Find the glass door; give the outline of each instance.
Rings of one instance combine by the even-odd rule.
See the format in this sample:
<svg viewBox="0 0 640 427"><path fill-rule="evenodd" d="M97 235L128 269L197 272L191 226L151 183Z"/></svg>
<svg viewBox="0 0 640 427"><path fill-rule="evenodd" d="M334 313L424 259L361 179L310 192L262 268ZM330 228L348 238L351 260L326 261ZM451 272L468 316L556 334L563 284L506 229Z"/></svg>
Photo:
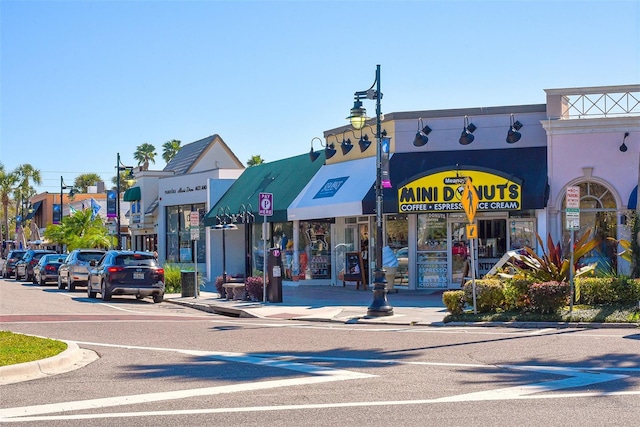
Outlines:
<svg viewBox="0 0 640 427"><path fill-rule="evenodd" d="M418 215L417 232L417 288L447 288L449 283L447 247L447 222L445 214L430 213Z"/></svg>
<svg viewBox="0 0 640 427"><path fill-rule="evenodd" d="M449 221L451 257L450 281L454 287L463 285L465 277L470 277L470 247L466 235L466 227L468 223L465 218L451 216Z"/></svg>

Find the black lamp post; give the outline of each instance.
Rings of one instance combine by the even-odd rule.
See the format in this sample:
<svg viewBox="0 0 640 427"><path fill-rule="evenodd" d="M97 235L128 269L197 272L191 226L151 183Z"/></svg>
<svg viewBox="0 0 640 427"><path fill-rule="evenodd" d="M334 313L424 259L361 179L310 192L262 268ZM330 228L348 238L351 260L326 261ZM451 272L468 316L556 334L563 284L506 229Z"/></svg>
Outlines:
<svg viewBox="0 0 640 427"><path fill-rule="evenodd" d="M375 261L373 301L368 310L368 316L384 316L393 315L393 307L387 302L387 294L385 272L382 266L383 215L382 170L382 142L383 132L381 128L381 100L382 98L380 78L380 65L377 65L374 84L367 91L358 91L354 93L354 105L348 118L355 129L360 130L365 126L367 118L365 108L362 107L361 99L376 99L376 180L375 184L376 204L376 230L375 253Z"/></svg>
<svg viewBox="0 0 640 427"><path fill-rule="evenodd" d="M63 180L63 176L61 176L60 185L60 222L62 222L63 214L63 190L70 189L69 196L73 198L74 192L74 188L75 187L66 185Z"/></svg>
<svg viewBox="0 0 640 427"><path fill-rule="evenodd" d="M226 245L225 234L226 230L237 230L237 226L232 223L233 219L230 212L230 208L227 206L218 208L216 219L217 224L214 227L215 230L222 230L222 250L223 276L223 283L226 283L227 279L226 264Z"/></svg>
<svg viewBox="0 0 640 427"><path fill-rule="evenodd" d="M121 220L120 216L121 210L121 205L120 201L121 197L120 193L120 189L121 171L128 171L128 178L133 178L133 167L126 166L121 163L120 159L120 155L121 154L117 153L116 173L116 189L117 193L116 198L116 225L117 245L117 249L120 250L122 249L121 233Z"/></svg>
<svg viewBox="0 0 640 427"><path fill-rule="evenodd" d="M238 210L238 213L236 217L238 222L244 224L244 231L245 237L244 241L245 249L245 278L252 276L252 252L250 243L251 229L250 224L255 221L255 217L253 213L251 204L246 204L248 205L241 204Z"/></svg>

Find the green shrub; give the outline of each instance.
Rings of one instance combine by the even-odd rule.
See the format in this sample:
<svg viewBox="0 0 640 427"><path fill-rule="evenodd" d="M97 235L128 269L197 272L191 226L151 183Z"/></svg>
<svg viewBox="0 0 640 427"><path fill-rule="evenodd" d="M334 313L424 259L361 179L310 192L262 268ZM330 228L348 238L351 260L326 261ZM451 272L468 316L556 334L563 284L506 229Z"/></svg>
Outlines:
<svg viewBox="0 0 640 427"><path fill-rule="evenodd" d="M531 303L531 309L541 313L554 313L567 304L569 300L570 288L569 283L553 281L541 283L535 283L529 286L528 296Z"/></svg>
<svg viewBox="0 0 640 427"><path fill-rule="evenodd" d="M534 283L534 280L530 278L512 278L504 281L505 310L523 310L530 306L530 302L528 292L530 285Z"/></svg>
<svg viewBox="0 0 640 427"><path fill-rule="evenodd" d="M455 314L461 314L464 312L465 302L465 292L462 290L453 290L451 291L445 291L442 296L444 305L450 313Z"/></svg>
<svg viewBox="0 0 640 427"><path fill-rule="evenodd" d="M624 276L619 276L615 277L593 278L576 278L575 283L576 288L578 291L579 301L585 304L635 304L640 298L640 281L636 279L635 280Z"/></svg>
<svg viewBox="0 0 640 427"><path fill-rule="evenodd" d="M502 281L495 279L481 279L475 281L476 287L476 308L478 312L488 312L495 311L505 306L505 299L503 290L504 288ZM473 305L473 281L467 281L464 286L465 300L468 305Z"/></svg>

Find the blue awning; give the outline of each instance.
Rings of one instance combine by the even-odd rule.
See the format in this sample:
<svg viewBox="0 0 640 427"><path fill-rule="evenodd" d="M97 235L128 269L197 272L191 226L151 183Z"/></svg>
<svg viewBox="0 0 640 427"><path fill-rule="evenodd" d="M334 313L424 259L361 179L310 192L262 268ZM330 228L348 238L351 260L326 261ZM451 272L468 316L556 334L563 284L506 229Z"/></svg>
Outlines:
<svg viewBox="0 0 640 427"><path fill-rule="evenodd" d="M635 210L637 206L638 189L638 185L632 191L629 198L628 203L628 209L632 209Z"/></svg>
<svg viewBox="0 0 640 427"><path fill-rule="evenodd" d="M31 212L29 212L25 219L28 220L33 218L36 214L40 208L42 204L42 201L37 201L32 207L32 208Z"/></svg>

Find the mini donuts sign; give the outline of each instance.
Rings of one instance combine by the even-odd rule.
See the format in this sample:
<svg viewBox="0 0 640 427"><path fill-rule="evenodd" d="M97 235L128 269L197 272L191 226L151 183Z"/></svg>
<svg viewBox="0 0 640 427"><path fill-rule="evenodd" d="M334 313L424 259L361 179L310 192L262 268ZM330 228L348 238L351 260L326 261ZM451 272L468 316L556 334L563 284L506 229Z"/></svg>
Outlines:
<svg viewBox="0 0 640 427"><path fill-rule="evenodd" d="M462 197L467 177L470 178L478 196L477 211L500 211L521 210L522 182L516 178L503 176L497 171L491 172L475 170L447 170L420 177L400 187L398 191L399 212L406 213L441 212L463 212Z"/></svg>

